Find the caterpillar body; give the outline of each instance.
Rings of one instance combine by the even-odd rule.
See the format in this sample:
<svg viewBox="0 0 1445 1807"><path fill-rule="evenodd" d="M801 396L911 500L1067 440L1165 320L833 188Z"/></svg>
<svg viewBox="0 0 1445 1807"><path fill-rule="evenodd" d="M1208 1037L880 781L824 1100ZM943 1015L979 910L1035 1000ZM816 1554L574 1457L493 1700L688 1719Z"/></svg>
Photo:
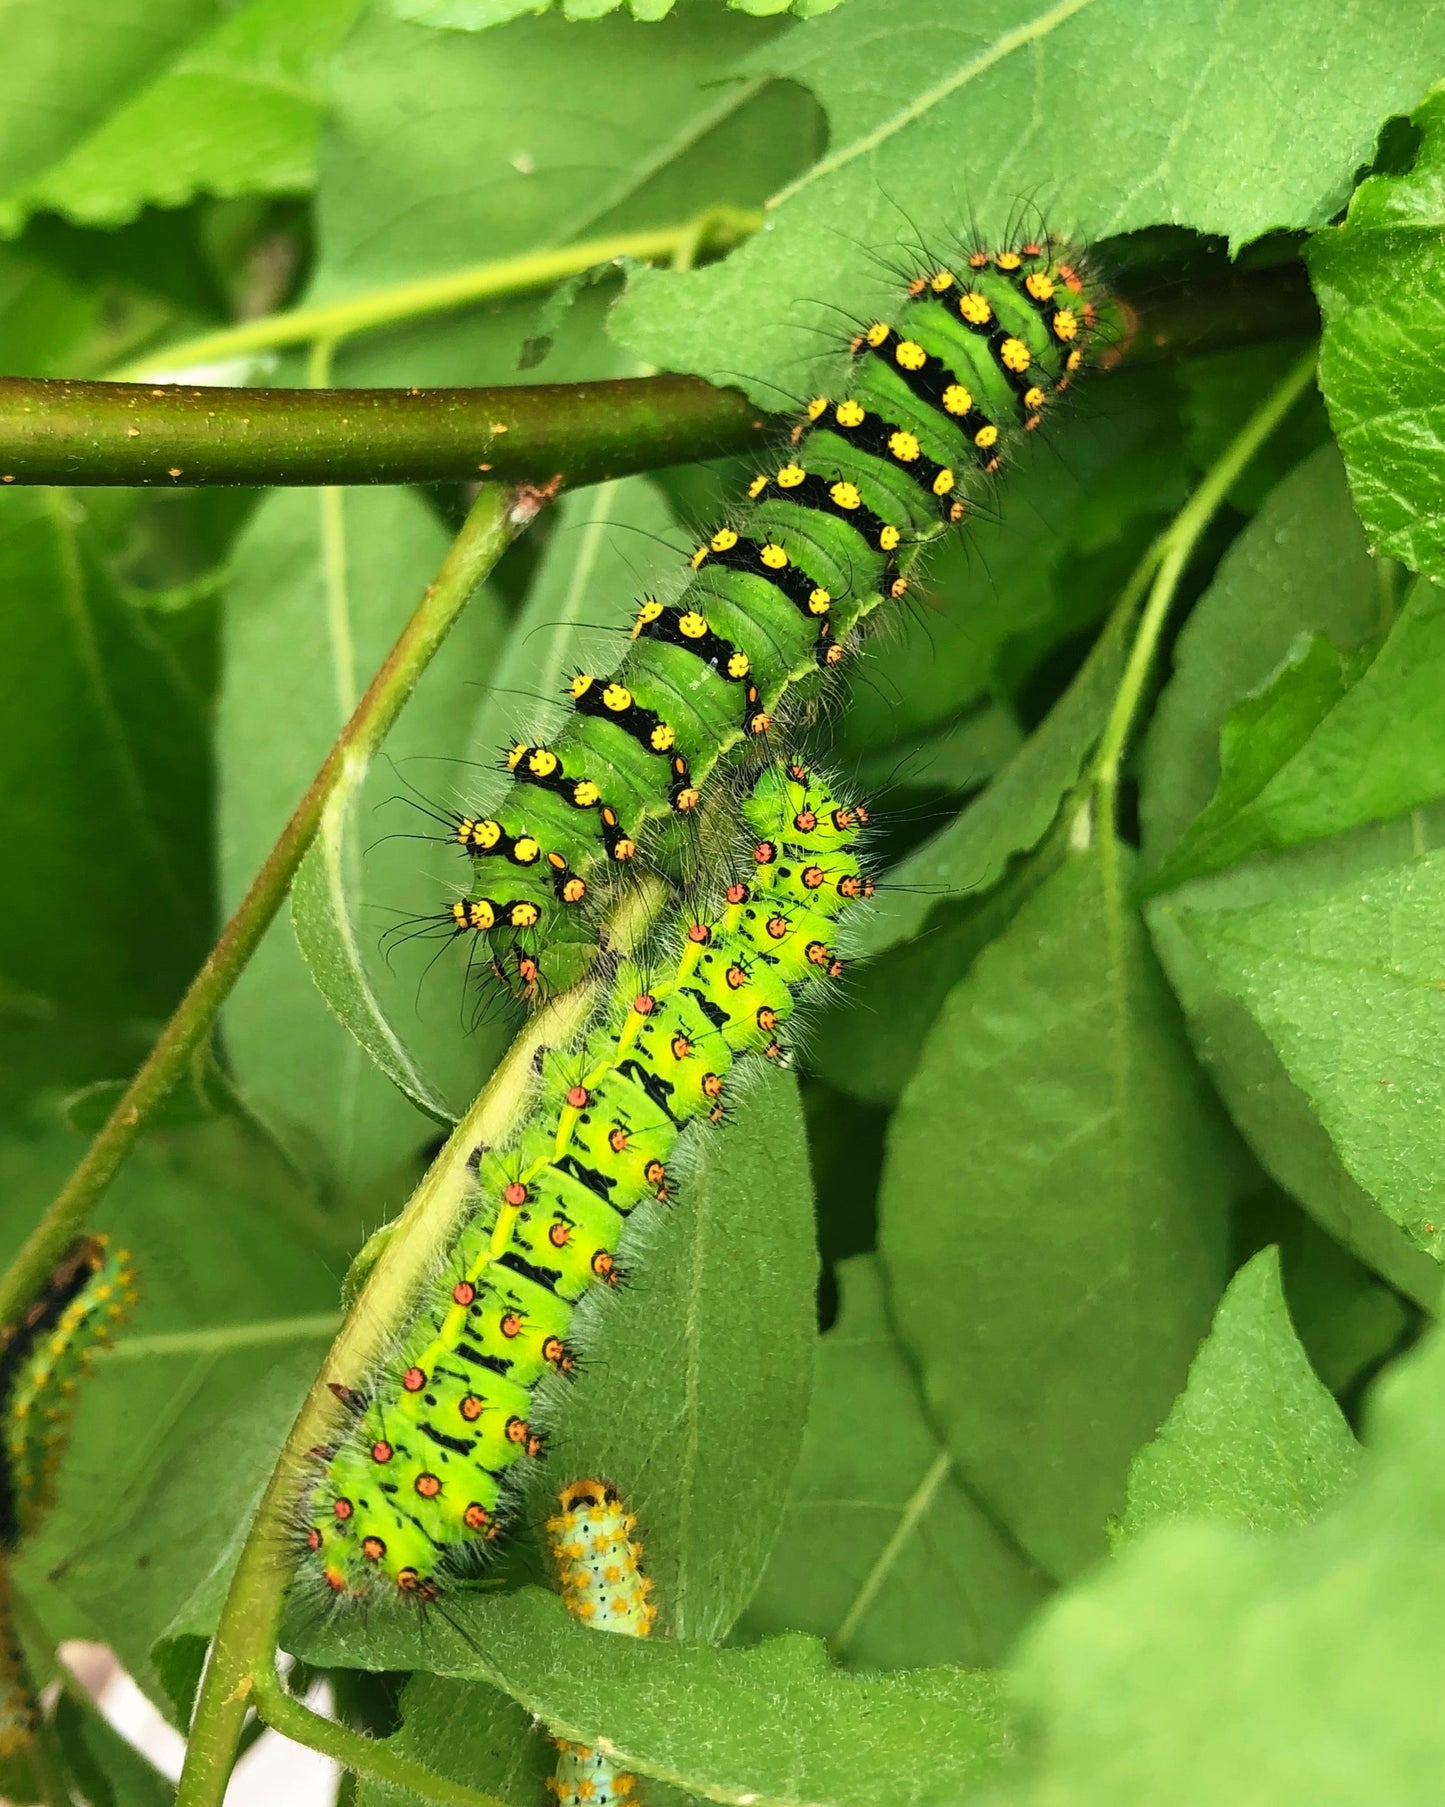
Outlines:
<svg viewBox="0 0 1445 1807"><path fill-rule="evenodd" d="M432 1599L467 1551L494 1536L514 1464L542 1453L535 1409L540 1386L574 1368L573 1318L582 1299L621 1280L617 1252L629 1217L640 1204L668 1196L668 1163L686 1125L723 1116L728 1073L743 1055L785 1060L780 1031L809 985L837 980L843 967L835 947L838 919L872 889L854 849L866 811L840 803L806 768L765 767L740 811L751 842L715 913L686 910L666 964L649 973L634 961L619 962L598 1018L578 1046L546 1053L531 1118L513 1145L483 1152L477 1164L478 1200L452 1251L438 1293L422 1303L393 1364L368 1388L347 1395L356 1415L306 1503L304 1536L312 1563L337 1597L391 1589Z"/></svg>
<svg viewBox="0 0 1445 1807"><path fill-rule="evenodd" d="M0 1334L0 1405L4 1418L4 1446L0 1466L0 1546L8 1548L33 1530L51 1501L54 1475L68 1435L78 1381L91 1366L95 1350L107 1344L134 1297L134 1278L126 1250L111 1250L104 1235L81 1237L56 1269L42 1294L19 1323Z"/></svg>
<svg viewBox="0 0 1445 1807"><path fill-rule="evenodd" d="M1101 325L1101 307L1074 263L1048 242L1030 241L1010 250L973 252L957 269L934 264L909 284L894 321L874 321L853 340L851 377L843 394L810 400L780 461L752 478L743 507L692 553L686 586L673 602L643 598L632 623L630 649L611 675L579 670L568 684L569 718L550 745L518 741L504 756L510 782L495 811L457 813L451 837L474 861L474 893L454 902L442 923L456 935L485 937L498 977L527 996L567 987L582 976L597 954L595 892L637 858L644 841L661 850L664 823L692 817L709 774L731 749L767 734L791 685L839 662L860 624L883 602L905 594L910 568L927 545L962 520L1017 438L1041 424L1052 397L1069 383Z"/></svg>
<svg viewBox="0 0 1445 1807"><path fill-rule="evenodd" d="M573 1482L561 1491L559 1512L548 1521L547 1528L566 1606L575 1616L596 1629L638 1637L649 1637L657 1614L649 1578L642 1572L642 1547L634 1535L636 1523L613 1484L597 1477ZM594 1747L557 1739L558 1763L549 1787L562 1807L609 1807L635 1794L635 1779Z"/></svg>
<svg viewBox="0 0 1445 1807"><path fill-rule="evenodd" d="M124 1250L111 1250L105 1236L79 1237L22 1319L0 1331L0 1411L5 1429L0 1453L0 1550L6 1553L36 1528L53 1498L53 1479L68 1435L79 1380L91 1366L95 1350L106 1345L135 1295L129 1257ZM40 1714L12 1620L8 1562L0 1557L0 1757L16 1756L30 1745Z"/></svg>

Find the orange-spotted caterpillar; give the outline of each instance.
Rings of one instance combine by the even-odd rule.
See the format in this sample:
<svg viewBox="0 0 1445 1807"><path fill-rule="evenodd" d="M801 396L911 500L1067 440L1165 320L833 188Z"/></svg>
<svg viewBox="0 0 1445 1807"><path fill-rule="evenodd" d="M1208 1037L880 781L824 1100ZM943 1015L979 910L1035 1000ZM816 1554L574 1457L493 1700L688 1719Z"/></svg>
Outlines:
<svg viewBox="0 0 1445 1807"><path fill-rule="evenodd" d="M444 918L454 933L486 937L499 975L528 994L600 969L605 1001L577 1044L548 1050L515 1139L476 1153L476 1202L384 1371L336 1384L353 1415L299 1507L309 1569L336 1598L397 1593L433 1599L495 1533L510 1502L515 1466L542 1455L538 1391L575 1366L575 1311L589 1293L620 1283L629 1216L667 1193L676 1140L692 1123L718 1120L731 1067L740 1057L784 1058L780 1030L811 988L837 980L839 919L872 889L855 848L863 815L802 766L761 763L737 808L747 845L719 873L708 908L683 907L637 962L599 953L595 893L642 862L643 836L669 818L697 818L706 777L742 741L761 754L787 691L808 673L834 666L868 614L907 589L909 570L928 544L966 516L972 494L1000 468L1009 442L1037 428L1101 331L1100 309L1076 263L1045 241L929 265L909 284L892 321L876 320L856 336L848 392L809 403L776 467L752 480L745 509L694 552L686 587L674 603L641 602L626 658L613 674L577 673L570 683L571 719L552 745L517 744L505 758L511 786L495 814L457 816L452 833L486 882Z"/></svg>
<svg viewBox="0 0 1445 1807"><path fill-rule="evenodd" d="M639 1207L666 1198L677 1139L694 1123L721 1120L731 1071L741 1058L785 1060L784 1025L811 988L835 983L843 970L836 939L841 918L872 891L854 848L865 812L840 802L814 774L797 765L764 768L740 808L747 839L733 848L712 908L684 907L645 961L617 961L596 1019L576 1043L546 1052L524 1124L507 1146L477 1151L477 1198L434 1291L424 1298L384 1373L341 1390L355 1415L304 1505L304 1534L312 1565L335 1596L397 1591L433 1598L495 1532L515 1466L542 1454L536 1411L539 1388L574 1367L573 1319L586 1295L618 1284L628 1220Z"/></svg>
<svg viewBox="0 0 1445 1807"><path fill-rule="evenodd" d="M612 1483L598 1477L573 1482L561 1491L558 1513L547 1521L547 1529L565 1604L574 1615L593 1628L635 1637L649 1637L657 1615L650 1581L642 1569L643 1549L635 1536L636 1522ZM558 1767L549 1784L561 1807L611 1807L635 1794L635 1777L617 1767L599 1749L558 1738Z"/></svg>

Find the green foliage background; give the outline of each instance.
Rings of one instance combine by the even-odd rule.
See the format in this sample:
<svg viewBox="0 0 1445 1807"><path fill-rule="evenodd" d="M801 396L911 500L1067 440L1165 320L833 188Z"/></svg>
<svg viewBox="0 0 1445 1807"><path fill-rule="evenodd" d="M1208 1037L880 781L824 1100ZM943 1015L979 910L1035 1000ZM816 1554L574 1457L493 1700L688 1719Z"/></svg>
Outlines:
<svg viewBox="0 0 1445 1807"><path fill-rule="evenodd" d="M651 1786L724 1803L1434 1803L1442 1764L1445 1346L1431 1328L1445 1255L1445 336L1444 17L1434 5L1220 0L848 0L839 9L376 0L10 0L0 72L0 361L8 374L101 374L236 318L729 206L768 207L766 231L704 269L615 271L544 314L541 296L398 324L336 347L335 381L402 384L506 382L544 329L549 381L671 367L745 385L767 406L807 388L827 334L889 289L877 248L1003 229L1024 210L1173 279L1222 262L1303 258L1324 316L1320 384L1233 488L1198 552L1127 769L1125 858L1107 859L1091 829L1092 758L1120 688L1133 623L1113 609L1129 572L1303 342L1141 364L1094 381L972 537L938 558L919 608L878 635L816 739L875 798L886 884L844 1001L812 1021L797 1079L758 1087L659 1224L566 1410L549 1473L604 1467L640 1510L670 1639L595 1639L543 1592L539 1489L496 1588L443 1617L332 1623L297 1601L287 1647L334 1674L345 1711L435 1769L520 1807L540 1801L544 1732L608 1738ZM459 874L408 799L464 800L469 775L709 513L731 471L687 468L576 493L507 558L426 677L379 764L329 825L197 1067L106 1199L100 1218L135 1251L144 1295L124 1345L85 1394L55 1513L16 1567L35 1663L68 1636L109 1642L159 1709L184 1726L248 1514L336 1320L340 1278L491 1068L514 1024L420 948L381 958L386 927L449 896ZM0 1255L15 1250L174 1002L443 553L463 499L449 490L0 493ZM73 1784L87 1800L159 1801L166 1785L70 1699L55 1718ZM229 373L302 382L296 358Z"/></svg>

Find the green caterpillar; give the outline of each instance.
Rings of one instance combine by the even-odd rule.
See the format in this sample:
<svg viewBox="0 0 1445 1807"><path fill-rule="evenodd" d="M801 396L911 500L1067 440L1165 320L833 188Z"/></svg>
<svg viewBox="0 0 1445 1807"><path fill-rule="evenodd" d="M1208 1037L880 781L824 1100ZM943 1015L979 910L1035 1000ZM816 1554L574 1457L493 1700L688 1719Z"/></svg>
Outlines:
<svg viewBox="0 0 1445 1807"><path fill-rule="evenodd" d="M455 934L485 936L498 977L528 997L572 985L589 969L597 953L597 892L636 859L643 842L666 865L664 824L692 818L706 777L730 750L767 733L790 686L839 662L859 625L884 600L905 594L910 567L928 544L966 517L971 499L1000 467L1010 441L1040 425L1051 399L1083 364L1086 344L1100 332L1101 309L1076 268L1049 243L1030 241L1011 250L972 253L961 268L934 267L910 283L895 322L876 321L854 339L852 376L845 395L809 401L782 462L752 479L743 510L694 552L687 586L674 602L641 601L627 655L610 677L579 671L569 685L571 717L550 746L519 741L504 757L510 783L495 812L457 814L451 836L476 863L477 893L456 901L442 921Z"/></svg>
<svg viewBox="0 0 1445 1807"><path fill-rule="evenodd" d="M657 1616L650 1581L642 1571L642 1547L634 1535L636 1523L612 1483L598 1477L571 1483L561 1491L558 1514L548 1520L547 1528L565 1603L574 1616L597 1629L637 1637L649 1637ZM635 1778L594 1747L557 1739L558 1763L549 1788L562 1807L614 1807L636 1793Z"/></svg>
<svg viewBox="0 0 1445 1807"><path fill-rule="evenodd" d="M422 1301L394 1362L366 1388L347 1393L356 1415L303 1507L309 1562L336 1596L392 1591L433 1599L464 1556L496 1534L513 1466L542 1452L534 1420L539 1386L574 1368L574 1312L588 1293L619 1283L617 1252L631 1213L645 1201L666 1199L669 1167L680 1132L694 1120L720 1121L729 1070L745 1054L785 1060L779 1031L810 984L838 979L837 919L873 889L853 848L866 812L843 805L803 767L764 767L740 811L752 842L715 913L685 911L665 964L618 963L598 1017L579 1045L546 1053L528 1122L512 1146L477 1151L477 1205L450 1254L434 1295Z"/></svg>

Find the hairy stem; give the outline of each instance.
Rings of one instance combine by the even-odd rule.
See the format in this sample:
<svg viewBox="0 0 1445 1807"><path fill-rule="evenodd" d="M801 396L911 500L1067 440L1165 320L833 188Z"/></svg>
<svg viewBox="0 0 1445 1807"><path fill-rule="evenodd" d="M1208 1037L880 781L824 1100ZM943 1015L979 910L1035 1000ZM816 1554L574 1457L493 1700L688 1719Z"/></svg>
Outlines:
<svg viewBox="0 0 1445 1807"><path fill-rule="evenodd" d="M116 380L142 382L189 376L198 366L209 367L322 340L338 341L366 331L544 289L620 258L676 265L680 255L694 262L706 255L720 255L750 237L763 223L759 213L719 205L672 226L590 239L568 246L464 267L444 274L369 290L341 301L299 307L159 348L111 373Z"/></svg>
<svg viewBox="0 0 1445 1807"><path fill-rule="evenodd" d="M1099 837L1112 843L1117 837L1117 803L1120 772L1164 628L1184 572L1202 535L1232 486L1313 380L1318 347L1313 347L1291 367L1222 452L1168 528L1151 549L1130 587L1134 587L1151 567L1154 575L1116 697L1102 734L1094 764L1092 786Z"/></svg>
<svg viewBox="0 0 1445 1807"><path fill-rule="evenodd" d="M329 797L345 779L351 763L370 759L473 591L520 529L534 517L544 497L488 485L482 490L439 571L372 680L250 886L147 1057L57 1197L51 1202L0 1281L0 1324L14 1321L40 1288L128 1154L144 1123L180 1078L279 907L317 828Z"/></svg>
<svg viewBox="0 0 1445 1807"><path fill-rule="evenodd" d="M453 1234L473 1194L472 1156L479 1145L491 1145L504 1137L529 1099L537 1051L573 1036L592 1012L604 981L595 977L549 1004L525 1028L417 1187L339 1331L287 1438L246 1538L220 1620L193 1723L176 1807L220 1807L244 1719L254 1694L263 1713L274 1689L274 1654L287 1587L295 1566L293 1531L296 1507L314 1464L309 1452L328 1445L349 1418L331 1386L354 1387L390 1349L437 1257ZM659 908L665 892L657 881L647 881L626 901L608 927L609 942L624 951L636 945ZM315 1744L295 1719L279 1728Z"/></svg>

